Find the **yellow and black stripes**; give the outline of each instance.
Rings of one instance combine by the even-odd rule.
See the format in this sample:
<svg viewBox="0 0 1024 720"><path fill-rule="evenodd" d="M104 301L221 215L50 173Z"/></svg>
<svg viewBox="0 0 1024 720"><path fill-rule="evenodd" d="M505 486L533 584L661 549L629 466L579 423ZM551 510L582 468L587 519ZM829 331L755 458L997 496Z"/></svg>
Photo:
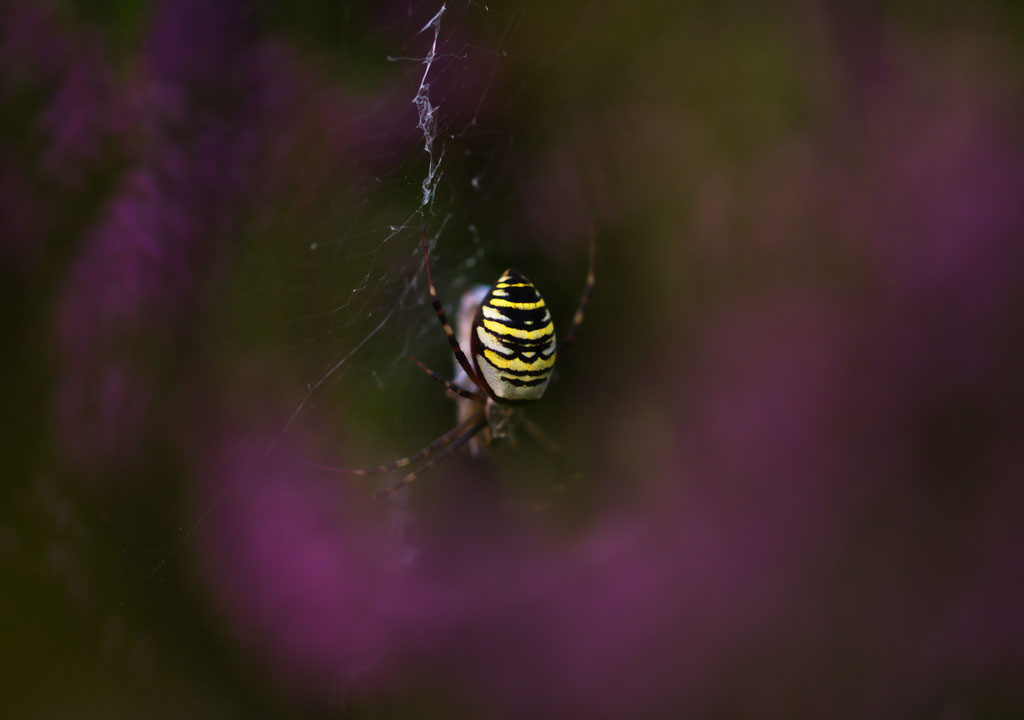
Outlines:
<svg viewBox="0 0 1024 720"><path fill-rule="evenodd" d="M478 376L494 399L507 402L524 402L540 398L547 386L555 359L556 342L552 319L544 301L533 284L516 270L510 269L504 273L483 301L474 324L472 342L472 353Z"/></svg>
<svg viewBox="0 0 1024 720"><path fill-rule="evenodd" d="M472 364L462 348L465 337L456 338L437 295L431 274L427 234L423 231L423 248L430 299L457 361L467 376L456 383L431 370L413 357L413 362L452 393L462 398L459 407L460 422L451 430L413 455L367 469L346 469L306 463L326 471L364 475L384 473L424 461L419 469L408 473L400 482L377 493L374 498L387 497L407 486L485 431L485 443L511 434L513 411L518 418L518 425L561 463L569 475L577 474L555 443L518 411L504 406L540 399L546 389L556 360L572 342L588 306L595 283L595 239L591 228L587 281L571 324L561 344L557 344L551 315L542 297L531 282L515 270L507 270L481 301L477 289L463 301L465 309L460 311L460 334L465 332L465 313L476 311L469 338ZM468 390L469 382L478 387L478 391Z"/></svg>

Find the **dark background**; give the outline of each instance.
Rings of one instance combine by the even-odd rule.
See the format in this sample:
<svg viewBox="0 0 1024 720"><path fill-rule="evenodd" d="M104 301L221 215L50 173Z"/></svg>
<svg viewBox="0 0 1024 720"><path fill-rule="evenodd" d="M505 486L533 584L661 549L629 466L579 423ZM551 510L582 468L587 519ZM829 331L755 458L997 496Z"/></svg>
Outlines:
<svg viewBox="0 0 1024 720"><path fill-rule="evenodd" d="M422 87L439 4L167 1L0 3L0 297L8 349L2 356L4 467L0 499L0 713L5 717L1011 717L1023 714L1024 631L1022 346L1024 145L1021 98L1024 15L1017 3L642 2L638 3L449 3L440 17L434 58ZM481 459L460 457L422 478L399 503L370 503L374 482L317 471L309 463L366 467L413 452L452 426L451 401L404 357L410 351L446 375L452 358L427 300L419 239L428 230L436 283L451 314L462 292L514 265L538 284L563 334L583 287L589 229L597 237L597 290L576 344L532 414L583 472L560 493L560 471L525 439ZM420 89L435 114L426 138L413 100ZM439 176L423 191L429 138Z"/></svg>

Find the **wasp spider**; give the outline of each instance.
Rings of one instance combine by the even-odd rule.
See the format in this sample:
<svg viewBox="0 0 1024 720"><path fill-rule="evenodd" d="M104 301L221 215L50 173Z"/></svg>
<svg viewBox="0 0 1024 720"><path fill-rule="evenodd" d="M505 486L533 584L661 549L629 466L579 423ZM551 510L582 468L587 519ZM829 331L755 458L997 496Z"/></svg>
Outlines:
<svg viewBox="0 0 1024 720"><path fill-rule="evenodd" d="M589 268L586 282L578 307L564 339L557 344L551 315L534 284L514 268L506 270L478 304L469 331L472 363L466 356L438 298L431 274L427 236L424 230L423 247L431 302L448 340L456 361L475 388L471 390L446 379L410 355L411 360L435 380L465 401L459 413L460 420L454 428L415 454L371 469L342 471L360 475L378 474L426 460L419 470L408 474L397 484L376 494L375 498L388 496L409 484L480 434L488 444L492 438L509 437L514 427L520 427L551 454L561 458L561 452L542 430L514 407L541 399L548 385L556 360L572 343L590 300L595 281L594 267L595 245L592 231L589 244Z"/></svg>

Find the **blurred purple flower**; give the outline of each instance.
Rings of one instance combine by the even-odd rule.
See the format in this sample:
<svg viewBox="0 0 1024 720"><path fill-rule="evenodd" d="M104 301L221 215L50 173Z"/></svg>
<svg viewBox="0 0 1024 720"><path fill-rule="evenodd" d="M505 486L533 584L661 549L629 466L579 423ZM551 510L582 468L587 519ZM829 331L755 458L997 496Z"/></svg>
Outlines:
<svg viewBox="0 0 1024 720"><path fill-rule="evenodd" d="M358 502L358 494L332 478L326 480L301 462L303 455L290 445L278 449L268 460L266 453L274 438L254 433L226 441L223 445L213 444L198 466L195 505L197 517L210 517L199 526L201 542L199 560L227 627L238 633L244 647L292 688L315 695L332 682L343 681L353 691L379 682L380 661L394 639L387 599L400 593L399 559L403 550L380 526L370 523L351 510Z"/></svg>
<svg viewBox="0 0 1024 720"><path fill-rule="evenodd" d="M34 130L38 137L28 138L44 148L40 166L48 175L60 183L80 183L83 167L98 157L101 143L112 139L114 133L125 128L119 121L125 112L115 106L118 101L112 79L102 61L99 43L92 37L72 35L46 8L25 3L10 3L0 15L0 65L4 68L0 88L8 94L32 86L43 96L45 105L38 128Z"/></svg>
<svg viewBox="0 0 1024 720"><path fill-rule="evenodd" d="M110 139L115 128L108 122L113 117L110 107L115 100L114 89L101 63L97 45L89 39L80 38L65 30L49 10L37 4L9 3L0 8L0 103L13 129L8 145L0 149L0 253L18 271L37 270L46 256L46 241L63 217L53 211L53 197L42 198L43 193L52 194L53 188L81 192L81 183L88 165L97 158L101 143ZM24 135L17 135L24 106L38 107L39 120L25 125Z"/></svg>
<svg viewBox="0 0 1024 720"><path fill-rule="evenodd" d="M475 704L471 715L585 717L733 715L839 717L896 716L973 708L990 683L1003 690L1023 669L1024 627L1017 617L1024 595L1019 508L1020 348L1013 328L1020 311L1022 215L1017 200L1024 191L1023 139L997 119L1000 101L982 85L955 107L908 102L908 88L934 83L941 99L951 96L941 64L912 72L894 56L884 86L873 88L871 108L796 146L801 157L769 162L763 176L773 178L748 211L767 236L736 240L738 250L772 255L778 272L708 315L689 382L664 377L676 440L662 477L630 479L644 491L621 508L601 507L578 533L567 538L480 500L459 498L425 531L416 560L403 566L401 550L366 518L348 493L299 475L284 461L259 461L259 443L225 443L232 464L200 475L238 479L246 488L224 494L226 507L204 521L210 583L226 617L289 678L350 678L359 670L398 687L425 678ZM835 255L843 269L829 277L801 272L801 261L810 251ZM628 438L627 419L610 412L601 418L609 437ZM794 188L806 190L804 205L793 202Z"/></svg>
<svg viewBox="0 0 1024 720"><path fill-rule="evenodd" d="M187 327L183 324L206 275L220 256L218 245L225 242L249 186L258 147L266 132L267 108L260 84L264 56L246 28L245 15L235 3L166 2L157 10L149 47L148 77L144 93L146 149L136 168L129 172L75 262L58 311L58 337L64 370L57 396L59 428L68 457L84 466L129 464L142 444L140 418L152 415L146 399L153 396L153 376ZM73 113L61 113L74 139L80 119ZM109 372L116 367L116 383Z"/></svg>
<svg viewBox="0 0 1024 720"><path fill-rule="evenodd" d="M44 128L46 150L41 164L49 174L63 182L80 185L82 180L82 169L99 158L102 144L111 141L117 133L122 133L131 130L131 121L127 108L118 108L115 104L122 101L116 96L112 80L107 74L95 51L90 51L75 60L71 69L62 79L42 118Z"/></svg>
<svg viewBox="0 0 1024 720"><path fill-rule="evenodd" d="M163 417L154 404L178 400L184 422L169 441L200 444L193 462L196 551L216 610L257 664L297 692L318 697L327 683L341 681L345 693L371 694L422 682L470 701L478 715L579 717L749 715L865 716L915 714L951 708L1024 672L1024 567L1019 556L1021 347L1018 339L1024 252L1024 147L1016 116L983 62L954 72L929 55L919 67L891 47L836 81L841 118L783 148L757 174L759 192L738 202L720 177L705 192L704 232L730 234L728 243L706 243L706 263L716 267L730 251L770 260L755 281L708 311L684 377L681 338L662 337L666 368L622 382L638 398L657 382L672 444L654 464L665 469L654 477L597 477L594 485L635 488L627 504L599 506L575 533L561 532L458 490L424 518L415 556L364 503L360 487L311 472L298 461L315 456L293 433L280 440L224 422L209 432L205 404L167 392L162 377L190 331L190 318L243 214L285 190L312 206L341 158L354 173L370 170L410 142L415 114L406 88L376 98L345 89L331 92L285 48L261 42L249 3L161 2L152 15L137 87L117 87L92 45L60 32L54 18L23 5L5 11L0 47L5 83L30 82L48 87L42 116L47 172L71 182L114 135L131 163L73 261L55 313L59 381L53 402L65 460L83 469L118 469L132 462ZM580 230L586 175L613 178L616 168L578 172L572 153L559 148L526 183L530 225L558 237ZM480 94L499 83L477 61L438 66L433 91L459 125L476 118ZM38 237L39 210L6 165L0 173L5 230L25 249ZM634 431L628 414L608 412L592 421L611 446ZM546 197L568 197L570 212L552 226ZM472 45L445 33L446 59ZM733 237L730 217L757 232ZM656 124L656 144L679 127Z"/></svg>
<svg viewBox="0 0 1024 720"><path fill-rule="evenodd" d="M55 401L59 435L68 459L81 467L124 466L144 447L143 432L154 430L139 419L157 417L149 403L159 392L154 384L189 331L189 313L202 304L202 294L242 221L257 223L266 215L267 198L297 197L309 209L321 210L323 189L337 178L341 161L345 171L371 173L409 140L414 113L409 96L362 97L337 89L329 93L287 48L260 40L254 6L247 1L210 3L199 0L166 0L153 8L138 81L115 92L94 54L83 63L64 52L49 68L59 88L43 118L50 128L49 161L55 170L78 163L94 152L97 133L114 131L134 139L128 153L131 164L73 262L57 311L57 335L62 368ZM37 35L45 35L29 12L22 24ZM15 230L28 222L14 217Z"/></svg>
<svg viewBox="0 0 1024 720"><path fill-rule="evenodd" d="M0 55L8 82L13 79L24 80L30 77L38 82L51 83L62 77L70 60L74 59L73 44L67 34L61 31L50 10L42 4L34 3L14 2L5 4L0 10L1 16Z"/></svg>

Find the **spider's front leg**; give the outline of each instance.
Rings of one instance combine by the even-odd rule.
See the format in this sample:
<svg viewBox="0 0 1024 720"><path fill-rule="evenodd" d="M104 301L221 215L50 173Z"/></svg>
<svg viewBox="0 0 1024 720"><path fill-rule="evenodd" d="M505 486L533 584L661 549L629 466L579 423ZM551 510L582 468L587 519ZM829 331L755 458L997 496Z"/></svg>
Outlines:
<svg viewBox="0 0 1024 720"><path fill-rule="evenodd" d="M437 315L447 337L456 360L469 378L477 385L481 384L462 349L448 320L433 283L429 257L428 237L424 228L422 240L429 292L434 310Z"/></svg>
<svg viewBox="0 0 1024 720"><path fill-rule="evenodd" d="M440 375L426 366L414 356L410 354L408 356L413 362L433 379L444 385L449 391L458 396L477 403L482 401L482 397L480 393L473 392L465 389L459 385L445 379Z"/></svg>

